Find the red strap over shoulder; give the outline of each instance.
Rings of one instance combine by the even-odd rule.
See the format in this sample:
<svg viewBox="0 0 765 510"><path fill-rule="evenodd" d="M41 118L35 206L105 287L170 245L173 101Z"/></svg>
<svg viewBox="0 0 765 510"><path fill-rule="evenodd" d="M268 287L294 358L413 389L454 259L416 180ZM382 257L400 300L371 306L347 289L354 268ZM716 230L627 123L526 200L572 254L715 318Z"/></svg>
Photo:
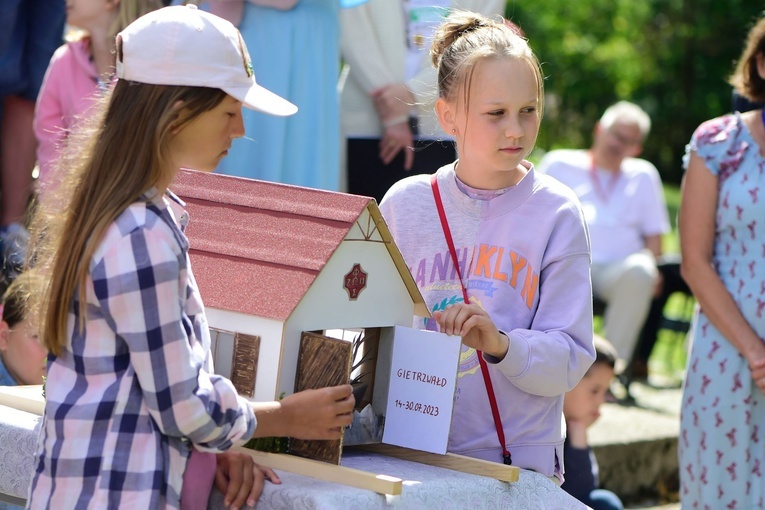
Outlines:
<svg viewBox="0 0 765 510"><path fill-rule="evenodd" d="M431 185L437 209L444 234L457 275L459 279L465 304L469 304L470 300L461 273L452 237L441 198L436 174L431 174ZM477 351L480 366L491 408L497 434L502 450L504 463L509 465L512 464L511 455L506 447L504 433L492 383L486 362L484 359L482 351Z"/></svg>

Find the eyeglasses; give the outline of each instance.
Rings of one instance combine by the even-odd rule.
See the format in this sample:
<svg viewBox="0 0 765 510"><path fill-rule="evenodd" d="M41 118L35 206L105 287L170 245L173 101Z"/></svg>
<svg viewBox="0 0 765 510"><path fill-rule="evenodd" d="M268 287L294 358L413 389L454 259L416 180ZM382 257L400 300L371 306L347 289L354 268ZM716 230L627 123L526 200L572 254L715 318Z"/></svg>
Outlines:
<svg viewBox="0 0 765 510"><path fill-rule="evenodd" d="M626 147L631 147L642 143L642 137L635 138L631 137L620 132L612 126L606 130L609 134L615 138L620 144Z"/></svg>

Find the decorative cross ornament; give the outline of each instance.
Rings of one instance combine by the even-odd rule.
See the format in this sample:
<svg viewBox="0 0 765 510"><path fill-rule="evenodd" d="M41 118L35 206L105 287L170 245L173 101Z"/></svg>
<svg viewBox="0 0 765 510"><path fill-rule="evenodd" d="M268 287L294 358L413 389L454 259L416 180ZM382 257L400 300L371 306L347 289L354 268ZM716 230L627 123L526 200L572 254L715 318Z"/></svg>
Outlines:
<svg viewBox="0 0 765 510"><path fill-rule="evenodd" d="M356 263L349 272L344 277L344 287L348 293L349 297L349 300L356 300L361 291L366 288L367 282L367 274L361 267L359 263Z"/></svg>

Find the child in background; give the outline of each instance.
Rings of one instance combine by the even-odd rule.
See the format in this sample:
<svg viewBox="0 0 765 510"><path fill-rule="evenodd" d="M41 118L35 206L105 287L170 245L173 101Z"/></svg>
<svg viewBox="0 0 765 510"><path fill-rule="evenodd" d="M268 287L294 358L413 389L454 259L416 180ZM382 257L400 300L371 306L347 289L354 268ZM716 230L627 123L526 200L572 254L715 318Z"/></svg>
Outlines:
<svg viewBox="0 0 765 510"><path fill-rule="evenodd" d="M543 85L539 64L525 40L506 24L469 12L456 11L435 32L430 59L438 70L439 97L435 108L442 128L455 137L459 159L430 175L411 176L395 184L382 199L380 209L435 319L415 319L414 326L462 336L463 347L448 451L530 469L562 481L564 429L562 421L563 395L577 384L595 358L592 341L592 299L589 268L589 245L583 213L573 193L557 181L537 173L525 158L535 145L543 108Z"/></svg>
<svg viewBox="0 0 765 510"><path fill-rule="evenodd" d="M15 277L5 291L2 299L0 329L0 386L36 385L43 384L44 380L47 351L39 340L36 328L27 312L28 299L31 293L39 291L40 280L33 271L25 271ZM12 503L0 501L0 510L17 510L24 508Z"/></svg>
<svg viewBox="0 0 765 510"><path fill-rule="evenodd" d="M38 277L30 270L16 277L4 294L2 306L2 321L0 321L0 386L33 385L43 384L47 351L38 338L37 330L27 317L27 302L30 295L39 284Z"/></svg>
<svg viewBox="0 0 765 510"><path fill-rule="evenodd" d="M180 201L167 189L180 167L212 172L235 138L243 136L242 106L277 115L294 114L295 106L256 83L248 53L237 29L227 21L191 6L165 7L142 16L117 36L117 82L104 98L103 111L93 118L94 128L72 142L67 174L51 199L42 201L32 222L32 259L50 281L33 309L40 309L40 332L49 351L45 407L27 508L205 508L214 479L230 509L254 505L271 470L261 470L247 454L226 451L252 437L284 436L315 439L338 439L350 421L354 403L350 385L302 391L277 402L253 403L239 396L230 380L213 373L210 336L202 300L192 272L184 229L189 219Z"/></svg>
<svg viewBox="0 0 765 510"><path fill-rule="evenodd" d="M604 402L615 373L615 368L618 356L613 346L605 339L596 335L594 340L596 360L576 387L566 394L564 400L564 413L567 430L567 435L564 450L565 472L565 482L562 486L568 493L595 510L622 510L623 506L618 497L612 492L598 488L598 467L596 459L587 441L587 429L600 417L599 408Z"/></svg>
<svg viewBox="0 0 765 510"><path fill-rule="evenodd" d="M51 59L36 104L34 122L34 130L38 141L37 154L39 169L39 190L44 193L45 188L57 182L56 160L68 135L93 107L113 82L115 69L115 36L130 23L142 15L162 6L158 0L75 0L68 2L67 23L73 29L67 36L67 43L58 48Z"/></svg>

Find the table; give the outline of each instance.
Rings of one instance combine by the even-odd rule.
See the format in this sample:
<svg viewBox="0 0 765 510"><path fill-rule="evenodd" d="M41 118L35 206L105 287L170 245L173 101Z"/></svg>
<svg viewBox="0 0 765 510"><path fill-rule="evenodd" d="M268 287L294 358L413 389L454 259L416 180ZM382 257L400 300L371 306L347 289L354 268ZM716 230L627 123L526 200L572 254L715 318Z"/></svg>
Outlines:
<svg viewBox="0 0 765 510"><path fill-rule="evenodd" d="M371 472L398 477L404 480L402 495L388 496L277 470L282 482L279 486L267 482L257 506L258 510L391 509L469 509L473 510L509 508L523 510L577 510L587 508L564 492L545 476L522 469L519 482L507 483L484 477L361 451L347 451L343 453L342 465ZM41 417L0 404L0 500L23 502L33 471L33 458ZM215 490L208 505L208 510L224 510L222 495Z"/></svg>

